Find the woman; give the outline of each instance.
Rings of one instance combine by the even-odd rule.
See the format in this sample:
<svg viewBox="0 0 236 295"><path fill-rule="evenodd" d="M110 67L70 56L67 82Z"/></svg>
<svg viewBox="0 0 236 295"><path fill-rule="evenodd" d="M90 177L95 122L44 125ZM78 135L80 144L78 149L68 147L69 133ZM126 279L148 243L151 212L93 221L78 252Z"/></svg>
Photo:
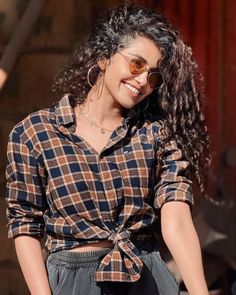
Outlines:
<svg viewBox="0 0 236 295"><path fill-rule="evenodd" d="M177 264L190 295L203 295L208 294L203 272L199 242L192 221L190 212L193 204L192 189L192 179L196 179L203 192L204 186L204 173L209 164L208 139L204 118L201 113L197 66L192 57L191 49L184 44L179 34L164 17L151 10L132 6L121 6L110 11L96 22L86 42L74 54L72 61L56 78L54 87L61 99L53 107L32 114L15 126L9 137L7 176L7 192L9 227L9 237L14 237L17 255L26 281L32 294L140 294L178 295L178 284L162 260L152 238L155 221L160 219L162 235ZM45 231L47 236L46 245L50 253L45 267L41 251L40 240Z"/></svg>

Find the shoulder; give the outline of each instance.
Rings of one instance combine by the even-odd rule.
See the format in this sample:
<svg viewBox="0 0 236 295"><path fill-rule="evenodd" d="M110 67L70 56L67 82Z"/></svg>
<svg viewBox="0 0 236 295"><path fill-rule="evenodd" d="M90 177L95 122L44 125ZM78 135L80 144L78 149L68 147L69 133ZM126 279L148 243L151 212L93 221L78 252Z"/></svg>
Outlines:
<svg viewBox="0 0 236 295"><path fill-rule="evenodd" d="M160 140L167 136L167 126L165 120L162 119L157 117L150 116L146 116L140 121L142 122L141 125L142 125L141 130L143 127L145 131L155 139L158 140L158 139Z"/></svg>
<svg viewBox="0 0 236 295"><path fill-rule="evenodd" d="M46 108L48 109L43 109L30 114L17 124L14 126L10 133L9 137L16 138L16 137L24 143L28 141L29 140L33 140L36 136L37 135L48 130L52 128L52 123L54 119L53 109L51 108Z"/></svg>

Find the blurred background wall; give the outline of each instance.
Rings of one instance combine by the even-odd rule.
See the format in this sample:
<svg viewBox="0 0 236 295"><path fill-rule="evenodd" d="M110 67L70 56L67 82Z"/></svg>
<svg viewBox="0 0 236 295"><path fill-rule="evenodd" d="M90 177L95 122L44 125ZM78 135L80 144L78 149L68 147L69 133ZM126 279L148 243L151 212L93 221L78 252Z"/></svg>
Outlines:
<svg viewBox="0 0 236 295"><path fill-rule="evenodd" d="M209 195L223 201L220 207L215 208L212 204L201 202L195 220L199 233L202 245L205 251L210 267L213 260L218 262L218 276L222 275L228 280L228 269L236 270L235 216L236 184L236 125L235 121L236 107L236 56L235 52L236 38L236 21L235 17L236 5L235 0L138 0L130 2L149 7L161 12L169 18L180 30L185 40L193 49L194 54L206 79L206 101L205 110L212 141L213 163L211 170L209 186ZM50 88L54 76L66 63L73 49L83 41L94 19L98 14L107 9L123 2L119 0L66 0L51 0L46 2L40 17L33 29L3 89L0 93L0 235L0 295L15 294L23 295L28 293L17 264L12 240L7 240L4 193L5 187L5 158L7 139L9 133L13 126L28 114L41 108L49 107L55 99L52 94ZM0 59L12 36L30 0L0 0ZM226 286L228 294L236 294L231 290ZM236 273L232 272L233 278Z"/></svg>

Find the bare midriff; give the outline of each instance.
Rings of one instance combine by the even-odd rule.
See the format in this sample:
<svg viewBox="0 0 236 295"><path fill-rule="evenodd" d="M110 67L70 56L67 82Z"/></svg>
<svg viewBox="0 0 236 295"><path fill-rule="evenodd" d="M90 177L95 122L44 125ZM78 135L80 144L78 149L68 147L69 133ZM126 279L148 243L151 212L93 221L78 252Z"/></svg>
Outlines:
<svg viewBox="0 0 236 295"><path fill-rule="evenodd" d="M76 252L86 252L100 250L106 248L112 248L114 247L111 241L101 241L99 242L86 244L86 245L79 246L75 248L69 250L69 251Z"/></svg>

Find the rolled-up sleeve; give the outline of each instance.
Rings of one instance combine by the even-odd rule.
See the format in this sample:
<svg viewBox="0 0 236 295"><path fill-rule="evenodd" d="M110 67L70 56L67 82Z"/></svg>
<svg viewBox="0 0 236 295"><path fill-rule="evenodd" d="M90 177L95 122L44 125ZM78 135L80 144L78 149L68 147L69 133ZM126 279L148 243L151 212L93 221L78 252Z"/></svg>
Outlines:
<svg viewBox="0 0 236 295"><path fill-rule="evenodd" d="M21 235L28 235L38 237L42 237L44 232L44 227L43 214L46 207L46 203L44 185L45 181L44 170L39 164L37 160L30 151L27 145L21 141L21 138L17 132L13 130L10 135L7 150L7 157L6 178L7 184L6 189L7 213L8 225L9 229L8 233L8 237L11 238Z"/></svg>
<svg viewBox="0 0 236 295"><path fill-rule="evenodd" d="M177 146L176 141L170 141L165 147L163 154L163 159L161 167L157 167L157 183L155 186L155 191L154 206L156 209L160 209L164 203L171 201L182 201L188 203L192 208L193 204L192 182L189 177L190 169L190 165L189 161L183 159L183 155L181 151Z"/></svg>

